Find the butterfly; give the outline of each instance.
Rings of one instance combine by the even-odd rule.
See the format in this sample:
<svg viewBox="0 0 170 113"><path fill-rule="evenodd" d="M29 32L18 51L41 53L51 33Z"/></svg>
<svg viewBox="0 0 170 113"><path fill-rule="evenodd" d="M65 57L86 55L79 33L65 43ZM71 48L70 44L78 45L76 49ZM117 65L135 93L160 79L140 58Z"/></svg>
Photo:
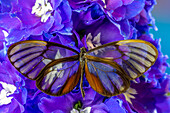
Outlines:
<svg viewBox="0 0 170 113"><path fill-rule="evenodd" d="M130 86L130 80L133 80L144 74L155 62L158 56L158 52L155 46L150 43L146 41L140 40L122 40L113 42L99 46L88 51L86 51L85 47L81 47L80 52L72 48L56 43L37 40L28 40L15 43L9 47L7 54L10 61L13 66L23 75L28 78L32 80L36 80L36 85L38 89L47 94L55 96L60 96L68 93L72 91L80 81L80 87L83 98L85 95L82 84L83 82L84 74L91 87L97 92L102 95L109 97L113 96L118 95L126 91Z"/></svg>

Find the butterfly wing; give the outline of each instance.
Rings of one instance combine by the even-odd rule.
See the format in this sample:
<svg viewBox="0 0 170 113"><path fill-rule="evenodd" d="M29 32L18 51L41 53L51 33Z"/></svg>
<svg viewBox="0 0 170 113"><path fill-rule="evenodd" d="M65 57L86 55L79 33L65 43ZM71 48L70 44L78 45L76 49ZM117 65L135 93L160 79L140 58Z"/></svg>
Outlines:
<svg viewBox="0 0 170 113"><path fill-rule="evenodd" d="M129 80L123 75L127 74L120 68L120 66L115 63L104 60L106 59L91 56L87 58L89 59L88 60L85 64L85 74L88 81L91 87L100 94L104 96L108 96L108 97L120 94L125 91L126 91L130 84Z"/></svg>
<svg viewBox="0 0 170 113"><path fill-rule="evenodd" d="M79 80L80 76L80 72L79 61L78 62L79 57L78 54L80 53L75 50L71 48L55 43L36 40L32 40L28 41L22 41L14 44L9 47L8 52L8 56L10 61L18 71L26 77L33 80L36 80L36 84L39 89L46 93L53 95L62 95L71 91L77 84Z"/></svg>
<svg viewBox="0 0 170 113"><path fill-rule="evenodd" d="M30 79L31 79L35 80L38 76L38 74L46 65L54 60L66 57L68 57L79 54L78 53L78 52L73 49L67 47L62 45L50 42L31 40L27 41L22 41L14 44L9 47L8 52L8 56L10 61L19 72Z"/></svg>
<svg viewBox="0 0 170 113"><path fill-rule="evenodd" d="M87 58L85 71L87 72L86 77L90 84L92 88L98 92L103 95L110 96L116 95L126 90L129 86L127 81L135 79L141 75L145 72L153 65L156 60L158 55L158 51L157 50L151 43L141 40L121 40L123 41L118 41L103 45L95 48L87 52L86 58ZM97 85L96 88L94 85L96 81L97 81L100 87L100 89ZM94 76L93 77L95 80L91 80L90 76ZM98 89L102 90L103 91L98 91ZM96 60L96 59L100 59L101 60Z"/></svg>
<svg viewBox="0 0 170 113"><path fill-rule="evenodd" d="M66 57L68 58L59 59L61 60L56 60L50 63L40 72L39 77L36 81L36 84L39 89L44 92L50 95L59 96L63 95L70 92L78 83L80 79L81 73L81 68L79 64L79 61L75 61L76 57Z"/></svg>

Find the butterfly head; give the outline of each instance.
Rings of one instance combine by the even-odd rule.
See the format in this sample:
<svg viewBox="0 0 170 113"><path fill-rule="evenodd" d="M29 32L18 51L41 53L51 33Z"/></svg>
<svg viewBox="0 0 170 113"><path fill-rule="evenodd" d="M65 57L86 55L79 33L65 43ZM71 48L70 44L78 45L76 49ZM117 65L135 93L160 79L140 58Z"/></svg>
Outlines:
<svg viewBox="0 0 170 113"><path fill-rule="evenodd" d="M80 48L81 53L86 53L86 49L87 48L84 47Z"/></svg>

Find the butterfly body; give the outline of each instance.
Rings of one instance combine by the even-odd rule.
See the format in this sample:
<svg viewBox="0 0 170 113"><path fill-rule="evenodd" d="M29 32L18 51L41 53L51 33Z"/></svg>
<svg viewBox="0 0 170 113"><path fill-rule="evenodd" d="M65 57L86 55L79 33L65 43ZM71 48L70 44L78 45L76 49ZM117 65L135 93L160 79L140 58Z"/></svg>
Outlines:
<svg viewBox="0 0 170 113"><path fill-rule="evenodd" d="M83 76L84 74L91 87L97 92L103 95L108 97L113 96L120 94L124 92L129 88L130 84L130 80L133 80L140 76L145 72L153 65L157 58L158 54L157 50L151 43L141 40L123 40L110 43L97 47L88 51L83 47L81 48L79 52L69 47L59 44L51 42L47 42L38 40L28 41L24 41L18 42L10 46L8 50L8 56L10 61L19 72L29 79L36 80L36 84L39 89L44 92L50 95L59 96L63 95L69 92L74 89L76 85L80 82L80 87L83 98L85 95L82 84L83 82Z"/></svg>
<svg viewBox="0 0 170 113"><path fill-rule="evenodd" d="M80 47L79 61L80 61L81 69L81 73L80 84L80 88L82 96L83 98L85 95L85 93L83 89L83 84L82 86L83 82L84 68L86 60L88 59L85 58L86 52L86 50L83 46L81 49Z"/></svg>

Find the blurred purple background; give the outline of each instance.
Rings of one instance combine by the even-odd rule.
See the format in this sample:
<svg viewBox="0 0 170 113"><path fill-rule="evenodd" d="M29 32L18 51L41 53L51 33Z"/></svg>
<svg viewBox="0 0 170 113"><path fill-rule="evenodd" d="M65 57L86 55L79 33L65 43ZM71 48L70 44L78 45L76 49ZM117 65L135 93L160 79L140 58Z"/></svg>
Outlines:
<svg viewBox="0 0 170 113"><path fill-rule="evenodd" d="M170 58L170 0L157 0L157 6L156 4L152 11L152 15L155 19L155 22L158 29L158 31L151 30L151 33L153 33L155 39L156 38L161 38L161 49L164 55L168 55L169 57ZM169 73L170 73L170 68L168 68L166 72ZM168 62L170 65L170 59L169 60L168 58Z"/></svg>

